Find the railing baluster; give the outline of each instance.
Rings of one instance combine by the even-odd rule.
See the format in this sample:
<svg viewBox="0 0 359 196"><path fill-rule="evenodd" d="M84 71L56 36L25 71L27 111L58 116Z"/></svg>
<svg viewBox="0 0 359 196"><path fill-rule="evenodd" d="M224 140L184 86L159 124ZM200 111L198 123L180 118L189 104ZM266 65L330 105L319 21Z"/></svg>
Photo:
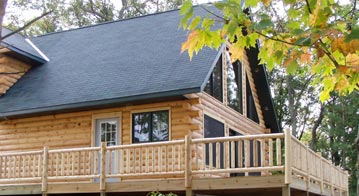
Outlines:
<svg viewBox="0 0 359 196"><path fill-rule="evenodd" d="M243 168L243 160L244 162L243 157L243 149L244 151L243 144L243 140L238 140L238 144L237 148L238 152L237 151L238 157L238 163L237 163L239 168Z"/></svg>
<svg viewBox="0 0 359 196"><path fill-rule="evenodd" d="M282 165L281 157L282 155L281 144L281 140L282 139L278 138L276 140L276 156L277 164L275 165L280 166Z"/></svg>
<svg viewBox="0 0 359 196"><path fill-rule="evenodd" d="M268 141L269 153L269 161L268 165L271 166L273 166L273 141L271 137Z"/></svg>
<svg viewBox="0 0 359 196"><path fill-rule="evenodd" d="M265 139L261 139L263 140L260 140L261 152L261 165L259 166L263 167L266 166L265 163L266 162L265 157L266 140Z"/></svg>
<svg viewBox="0 0 359 196"><path fill-rule="evenodd" d="M231 166L229 167L234 168L235 168L235 141L231 141L231 146L230 144L231 150L231 156L230 158Z"/></svg>
<svg viewBox="0 0 359 196"><path fill-rule="evenodd" d="M213 144L214 143L208 143L209 147L209 169L211 170L213 167L213 146L212 148Z"/></svg>
<svg viewBox="0 0 359 196"><path fill-rule="evenodd" d="M176 145L173 145L171 149L172 149L172 160L171 158L172 166L172 172L174 172L175 168L175 151Z"/></svg>
<svg viewBox="0 0 359 196"><path fill-rule="evenodd" d="M204 143L202 143L202 168L200 169L205 170L206 168L206 160L207 162L206 157L206 144Z"/></svg>
<svg viewBox="0 0 359 196"><path fill-rule="evenodd" d="M105 153L108 153L108 174L111 174L113 167L112 169L113 165L112 167L113 163L112 165L113 160L112 162L113 158L112 155L113 151L111 150L109 150Z"/></svg>
<svg viewBox="0 0 359 196"><path fill-rule="evenodd" d="M180 145L179 153L178 158L178 170L181 170L182 160L183 152L182 148L183 150L183 145Z"/></svg>
<svg viewBox="0 0 359 196"><path fill-rule="evenodd" d="M155 156L154 147L152 147L151 149L152 153L151 151L152 155L152 173L156 172L155 171L155 165L154 167L155 163L155 159L154 154Z"/></svg>
<svg viewBox="0 0 359 196"><path fill-rule="evenodd" d="M217 169L221 168L220 158L221 156L221 146L219 142L216 142L216 167Z"/></svg>
<svg viewBox="0 0 359 196"><path fill-rule="evenodd" d="M133 148L133 162L132 160L133 166L133 173L136 173L136 148Z"/></svg>

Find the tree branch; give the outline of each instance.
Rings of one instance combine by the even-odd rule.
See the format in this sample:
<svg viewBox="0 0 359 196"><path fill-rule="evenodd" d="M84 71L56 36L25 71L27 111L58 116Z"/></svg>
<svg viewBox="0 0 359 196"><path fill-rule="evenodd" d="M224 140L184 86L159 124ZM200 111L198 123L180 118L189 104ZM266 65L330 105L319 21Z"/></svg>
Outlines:
<svg viewBox="0 0 359 196"><path fill-rule="evenodd" d="M313 14L312 13L308 0L305 0L306 4L309 14Z"/></svg>
<svg viewBox="0 0 359 196"><path fill-rule="evenodd" d="M224 18L223 17L216 14L208 9L204 6L203 5L199 5L200 7L212 15L226 22L228 22L228 20Z"/></svg>
<svg viewBox="0 0 359 196"><path fill-rule="evenodd" d="M266 38L271 40L276 41L290 45L294 46L305 47L309 47L311 46L301 44L297 44L283 40L276 38L268 36L258 31L253 31L256 33Z"/></svg>
<svg viewBox="0 0 359 196"><path fill-rule="evenodd" d="M53 12L51 11L47 12L46 12L39 16L35 18L23 26L14 31L13 31L10 33L6 35L2 36L1 40L3 40L13 35L22 31L27 28L27 27L31 25L35 22L49 14Z"/></svg>

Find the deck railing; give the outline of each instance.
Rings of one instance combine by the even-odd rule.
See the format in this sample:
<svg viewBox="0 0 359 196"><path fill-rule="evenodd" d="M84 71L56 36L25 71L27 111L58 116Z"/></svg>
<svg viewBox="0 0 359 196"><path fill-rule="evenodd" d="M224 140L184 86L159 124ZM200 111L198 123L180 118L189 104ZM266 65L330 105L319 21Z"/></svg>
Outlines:
<svg viewBox="0 0 359 196"><path fill-rule="evenodd" d="M334 166L330 162L311 150L287 132L284 133L213 138L192 139L188 136L183 140L179 140L164 142L112 146L108 146L104 143L99 147L92 147L68 149L50 149L46 147L39 151L23 152L0 154L0 184L31 183L42 183L42 191L46 191L48 183L55 182L84 181L100 182L100 189L104 190L106 182L118 181L118 179L137 178L185 178L185 187L190 187L192 179L197 178L212 177L249 176L253 175L260 176L284 174L285 183L290 184L294 176L303 179L308 183L317 183L322 189L326 188L347 191L348 187L348 173Z"/></svg>

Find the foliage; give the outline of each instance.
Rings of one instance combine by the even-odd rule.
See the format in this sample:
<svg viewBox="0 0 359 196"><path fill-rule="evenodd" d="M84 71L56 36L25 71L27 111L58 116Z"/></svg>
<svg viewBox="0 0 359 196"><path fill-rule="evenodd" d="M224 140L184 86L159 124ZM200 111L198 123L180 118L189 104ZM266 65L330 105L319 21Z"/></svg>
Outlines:
<svg viewBox="0 0 359 196"><path fill-rule="evenodd" d="M163 194L163 193L156 191L154 191L149 193L145 196L178 196L176 194L172 193Z"/></svg>
<svg viewBox="0 0 359 196"><path fill-rule="evenodd" d="M38 15L50 11L52 13L37 21L23 32L25 35L32 36L44 34L57 31L86 26L99 23L116 20L158 12L176 8L182 3L182 0L121 0L116 3L120 2L120 6L113 4L117 1L109 0L49 0L45 1L41 0L9 0L6 17L8 22L7 26L12 29L16 29L31 20L28 15L30 13L37 13ZM24 12L20 12L17 10L24 10Z"/></svg>
<svg viewBox="0 0 359 196"><path fill-rule="evenodd" d="M305 0L300 1L286 0L253 0L249 1L227 0L214 3L215 7L222 12L215 15L216 11L206 8L211 14L203 17L194 15L191 1L187 0L182 6L180 12L183 17L181 21L181 26L189 31L188 39L182 44L182 51L188 51L190 58L205 46L218 49L222 44L226 44L229 49L233 61L241 60L245 48L256 47L258 39L261 47L259 55L261 63L265 63L271 71L277 64L286 68L287 72L293 74L300 67L308 67L307 71L315 75L314 81L321 89L320 101L328 100L331 92L335 91L342 95L348 94L359 88L359 37L358 14L356 8L356 1L352 4L344 6L333 0ZM216 28L218 20L223 24L220 28Z"/></svg>
<svg viewBox="0 0 359 196"><path fill-rule="evenodd" d="M356 188L357 178L356 174L357 170L357 153L356 146L353 144L358 132L359 120L358 116L359 114L359 92L355 92L346 97L341 97L333 94L332 97L325 106L326 108L325 116L323 121L318 142L317 148L325 157L330 159L337 165L349 171L350 177L350 186L351 192L355 192Z"/></svg>

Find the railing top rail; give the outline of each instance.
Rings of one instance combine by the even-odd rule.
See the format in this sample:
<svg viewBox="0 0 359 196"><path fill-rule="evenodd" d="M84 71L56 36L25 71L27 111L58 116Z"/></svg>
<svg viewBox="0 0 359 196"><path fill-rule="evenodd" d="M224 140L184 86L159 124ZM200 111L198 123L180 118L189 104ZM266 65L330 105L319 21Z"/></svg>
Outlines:
<svg viewBox="0 0 359 196"><path fill-rule="evenodd" d="M44 152L41 150L36 150L38 151L33 151L17 152L2 153L1 152L0 157L9 156L15 156L26 155L30 155L41 154Z"/></svg>
<svg viewBox="0 0 359 196"><path fill-rule="evenodd" d="M82 148L78 148L62 149L57 149L49 150L48 152L49 154L58 153L72 152L83 151L93 151L100 150L100 147L84 147Z"/></svg>
<svg viewBox="0 0 359 196"><path fill-rule="evenodd" d="M203 143L218 142L232 141L245 140L249 140L262 139L273 138L271 139L278 138L284 138L284 133L276 133L274 134L267 134L249 135L236 136L226 137L209 138L205 138L193 139L192 142L195 143L200 143L205 142Z"/></svg>
<svg viewBox="0 0 359 196"><path fill-rule="evenodd" d="M110 146L105 149L107 149L111 150L118 149L133 148L150 147L161 146L165 146L179 144L183 144L185 143L184 140L175 140L171 141L164 141L160 142L146 143L134 144L130 144L115 146Z"/></svg>
<svg viewBox="0 0 359 196"><path fill-rule="evenodd" d="M295 140L295 142L303 147L308 149L308 152L315 156L319 158L324 162L328 163L329 164L335 169L341 172L342 173L346 173L344 172L346 171L341 168L337 166L333 165L333 163L329 160L328 160L325 158L320 155L322 154L317 154L319 153L315 152L306 145L299 141L296 137L292 136L291 137L294 142Z"/></svg>

